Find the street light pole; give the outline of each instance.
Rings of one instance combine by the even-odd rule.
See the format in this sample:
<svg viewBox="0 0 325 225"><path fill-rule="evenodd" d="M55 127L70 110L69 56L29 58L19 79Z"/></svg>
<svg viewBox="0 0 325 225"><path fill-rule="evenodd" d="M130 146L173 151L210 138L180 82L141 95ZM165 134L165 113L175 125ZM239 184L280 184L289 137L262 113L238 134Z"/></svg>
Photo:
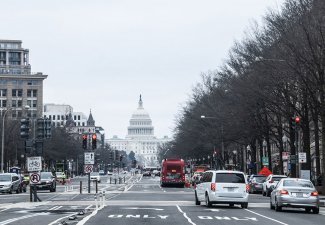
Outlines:
<svg viewBox="0 0 325 225"><path fill-rule="evenodd" d="M224 161L225 157L224 141L224 130L223 123L221 123L221 152L222 160L220 160L224 162L224 167L225 167L225 163ZM218 119L217 117L209 116L201 115L201 119Z"/></svg>
<svg viewBox="0 0 325 225"><path fill-rule="evenodd" d="M1 173L4 173L4 138L5 132L4 134L5 125L4 125L6 114L13 108L9 108L4 112L2 122L2 141L1 156Z"/></svg>

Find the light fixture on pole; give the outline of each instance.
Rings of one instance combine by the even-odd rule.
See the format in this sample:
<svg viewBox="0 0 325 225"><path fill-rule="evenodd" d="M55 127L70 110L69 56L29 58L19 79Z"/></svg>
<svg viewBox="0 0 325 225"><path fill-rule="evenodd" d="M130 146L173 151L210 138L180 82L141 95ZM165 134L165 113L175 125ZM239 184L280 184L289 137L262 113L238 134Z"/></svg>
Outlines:
<svg viewBox="0 0 325 225"><path fill-rule="evenodd" d="M4 134L5 124L4 126L5 122L5 118L7 114L11 109L12 111L12 108L8 108L4 113L3 115L2 122L2 139L1 154L1 173L4 173L4 138L5 132Z"/></svg>

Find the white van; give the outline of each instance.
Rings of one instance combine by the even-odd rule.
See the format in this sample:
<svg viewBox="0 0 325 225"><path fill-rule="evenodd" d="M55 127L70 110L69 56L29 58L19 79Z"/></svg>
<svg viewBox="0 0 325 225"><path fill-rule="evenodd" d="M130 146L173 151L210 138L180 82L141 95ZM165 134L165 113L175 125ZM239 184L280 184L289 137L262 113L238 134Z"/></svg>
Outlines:
<svg viewBox="0 0 325 225"><path fill-rule="evenodd" d="M214 204L229 204L229 206L234 206L234 204L240 204L242 208L248 208L249 187L245 178L245 174L239 171L223 170L210 170L205 172L204 172L199 182L196 187L195 192L195 204L198 205L203 201L205 202L207 207L211 207L213 203Z"/></svg>

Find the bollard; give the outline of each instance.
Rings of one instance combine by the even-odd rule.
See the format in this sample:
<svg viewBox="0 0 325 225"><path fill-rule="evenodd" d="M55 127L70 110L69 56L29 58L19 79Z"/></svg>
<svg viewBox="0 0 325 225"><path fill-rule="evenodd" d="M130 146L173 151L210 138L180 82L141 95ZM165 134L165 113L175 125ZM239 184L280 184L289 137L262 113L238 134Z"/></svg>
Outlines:
<svg viewBox="0 0 325 225"><path fill-rule="evenodd" d="M112 182L112 178L110 176L110 185Z"/></svg>
<svg viewBox="0 0 325 225"><path fill-rule="evenodd" d="M125 175L124 177L124 184L125 182Z"/></svg>
<svg viewBox="0 0 325 225"><path fill-rule="evenodd" d="M99 194L99 200L100 208L102 205L103 200L102 202L102 200L103 196L101 191Z"/></svg>
<svg viewBox="0 0 325 225"><path fill-rule="evenodd" d="M106 206L106 194L104 189L103 194L103 206Z"/></svg>
<svg viewBox="0 0 325 225"><path fill-rule="evenodd" d="M96 189L96 193L98 193L98 182L96 178L95 183L96 181L95 185Z"/></svg>
<svg viewBox="0 0 325 225"><path fill-rule="evenodd" d="M97 194L94 194L94 198L96 206L96 211L98 208L98 203L97 198Z"/></svg>
<svg viewBox="0 0 325 225"><path fill-rule="evenodd" d="M80 194L82 194L82 181L80 181Z"/></svg>
<svg viewBox="0 0 325 225"><path fill-rule="evenodd" d="M117 183L117 179L115 177L114 181L115 179L115 185Z"/></svg>
<svg viewBox="0 0 325 225"><path fill-rule="evenodd" d="M32 193L33 189L32 187L33 187L30 183L30 202L33 202L33 197L32 199L33 193L33 191Z"/></svg>

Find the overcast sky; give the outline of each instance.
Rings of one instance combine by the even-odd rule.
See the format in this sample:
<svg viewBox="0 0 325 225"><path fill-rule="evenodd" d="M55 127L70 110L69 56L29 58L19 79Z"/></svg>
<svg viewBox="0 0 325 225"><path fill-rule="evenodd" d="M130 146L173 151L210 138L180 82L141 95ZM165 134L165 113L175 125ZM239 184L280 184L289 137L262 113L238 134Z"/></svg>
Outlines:
<svg viewBox="0 0 325 225"><path fill-rule="evenodd" d="M188 99L193 86L200 81L200 74L218 68L226 57L235 40L240 40L254 20L260 21L269 7L279 9L285 0L90 0L1 0L0 9L0 39L23 40L23 47L30 49L30 61L33 72L42 72L49 76L44 82L44 103L70 104L76 112L84 112L87 116L91 108L97 126L103 126L108 139L115 134L125 138L130 117L137 107L140 93L142 94L144 107L151 116L157 137L172 136L175 116Z"/></svg>

